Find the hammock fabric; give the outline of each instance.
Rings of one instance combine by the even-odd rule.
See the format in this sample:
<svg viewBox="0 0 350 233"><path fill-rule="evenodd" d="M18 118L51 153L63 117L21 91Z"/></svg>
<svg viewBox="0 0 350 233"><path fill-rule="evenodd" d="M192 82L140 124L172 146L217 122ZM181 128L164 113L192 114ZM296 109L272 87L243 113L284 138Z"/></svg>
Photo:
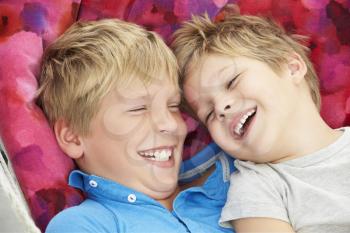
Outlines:
<svg viewBox="0 0 350 233"><path fill-rule="evenodd" d="M168 43L171 35L181 22L190 18L192 14L200 14L207 12L209 16L221 18L227 11L226 4L237 4L242 14L270 16L283 25L289 32L310 36L308 46L312 49L311 57L320 78L323 103L321 113L325 120L334 128L349 125L350 121L350 0L154 0L53 0L49 1L43 0L2 0L0 4L0 107L0 135L36 224L44 231L49 220L62 209L78 204L83 200L82 194L67 186L67 176L74 167L73 161L63 154L57 145L53 134L42 111L35 105L34 94L37 88L37 81L43 49L62 33L76 20L88 20L106 18L118 18L139 24L162 35ZM190 131L185 144L184 159L188 158L211 141L205 129L201 128L197 122L186 116Z"/></svg>

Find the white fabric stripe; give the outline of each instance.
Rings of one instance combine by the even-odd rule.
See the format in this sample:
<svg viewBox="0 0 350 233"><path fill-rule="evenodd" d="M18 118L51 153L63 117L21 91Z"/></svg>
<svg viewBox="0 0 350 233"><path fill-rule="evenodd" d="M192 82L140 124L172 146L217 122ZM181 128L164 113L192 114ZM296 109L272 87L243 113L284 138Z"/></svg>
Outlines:
<svg viewBox="0 0 350 233"><path fill-rule="evenodd" d="M224 182L226 182L230 180L230 164L228 160L228 159L224 153L222 153L223 155L218 158L220 159L222 166L223 176Z"/></svg>
<svg viewBox="0 0 350 233"><path fill-rule="evenodd" d="M12 232L40 233L40 230L36 226L32 218L31 218L29 210L22 193L20 189L17 181L12 170L10 160L9 162L9 166L6 165L5 161L1 155L0 158L0 196L1 202L0 220L1 230L9 233ZM6 155L6 152L3 148L3 150ZM4 214L4 216L1 215Z"/></svg>
<svg viewBox="0 0 350 233"><path fill-rule="evenodd" d="M193 168L194 169L189 170L184 173L180 174L179 179L187 179L192 177L196 175L199 175L203 173L214 164L220 154L222 154L222 152L220 152L202 164L198 166Z"/></svg>

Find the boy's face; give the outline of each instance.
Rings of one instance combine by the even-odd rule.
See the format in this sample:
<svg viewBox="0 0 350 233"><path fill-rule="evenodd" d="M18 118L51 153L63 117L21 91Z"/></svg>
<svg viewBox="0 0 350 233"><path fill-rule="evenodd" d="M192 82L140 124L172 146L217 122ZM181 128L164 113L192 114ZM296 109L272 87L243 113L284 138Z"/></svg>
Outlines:
<svg viewBox="0 0 350 233"><path fill-rule="evenodd" d="M293 115L293 110L296 104L295 97L299 94L289 75L289 68L283 68L278 76L268 65L259 61L242 56L233 58L221 55L210 54L204 56L198 64L190 69L189 75L185 78L184 89L185 97L199 118L208 128L214 140L227 152L237 158L257 162L272 162L281 157L283 149L283 135L288 134L287 129L289 121Z"/></svg>
<svg viewBox="0 0 350 233"><path fill-rule="evenodd" d="M187 132L185 124L179 112L180 96L179 90L173 85L167 76L161 80L155 80L148 86L137 80L127 87L120 87L110 93L104 98L100 109L97 115L92 121L90 127L91 134L83 138L84 154L78 165L87 172L107 178L146 194L156 199L169 196L177 186L179 166L181 161L183 142Z"/></svg>

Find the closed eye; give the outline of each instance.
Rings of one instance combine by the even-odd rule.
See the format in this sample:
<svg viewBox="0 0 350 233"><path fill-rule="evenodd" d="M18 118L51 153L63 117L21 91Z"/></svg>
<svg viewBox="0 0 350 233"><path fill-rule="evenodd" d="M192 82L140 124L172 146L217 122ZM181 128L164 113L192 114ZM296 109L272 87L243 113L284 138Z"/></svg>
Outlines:
<svg viewBox="0 0 350 233"><path fill-rule="evenodd" d="M207 124L211 116L213 115L214 111L213 110L209 112L206 117L204 122L207 126Z"/></svg>
<svg viewBox="0 0 350 233"><path fill-rule="evenodd" d="M176 103L175 105L175 103L168 106L172 111L178 111L180 107L180 104Z"/></svg>
<svg viewBox="0 0 350 233"><path fill-rule="evenodd" d="M241 73L238 74L231 79L228 83L226 87L228 89L230 89L233 84L239 76L240 74Z"/></svg>
<svg viewBox="0 0 350 233"><path fill-rule="evenodd" d="M128 112L136 112L145 111L147 109L146 106L142 106L128 110Z"/></svg>

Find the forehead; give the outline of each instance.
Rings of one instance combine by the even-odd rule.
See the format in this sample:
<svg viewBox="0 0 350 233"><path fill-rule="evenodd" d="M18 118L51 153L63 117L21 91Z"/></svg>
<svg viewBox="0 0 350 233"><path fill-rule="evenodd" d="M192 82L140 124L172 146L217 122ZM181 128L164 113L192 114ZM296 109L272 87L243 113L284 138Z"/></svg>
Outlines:
<svg viewBox="0 0 350 233"><path fill-rule="evenodd" d="M123 85L117 85L112 91L117 98L121 101L125 101L142 98L153 99L157 96L162 95L166 98L166 95L172 96L171 95L179 94L180 90L178 86L167 75L166 77L162 76L163 77L158 77L153 79L146 83L140 78L135 78L133 81Z"/></svg>
<svg viewBox="0 0 350 233"><path fill-rule="evenodd" d="M237 64L233 58L224 55L214 54L207 54L195 63L191 65L188 73L186 76L184 84L184 90L185 96L188 102L192 105L191 101L195 106L197 102L204 101L206 97L211 94L217 89L215 88L221 87L226 81L225 77L229 76L236 72L237 68Z"/></svg>

